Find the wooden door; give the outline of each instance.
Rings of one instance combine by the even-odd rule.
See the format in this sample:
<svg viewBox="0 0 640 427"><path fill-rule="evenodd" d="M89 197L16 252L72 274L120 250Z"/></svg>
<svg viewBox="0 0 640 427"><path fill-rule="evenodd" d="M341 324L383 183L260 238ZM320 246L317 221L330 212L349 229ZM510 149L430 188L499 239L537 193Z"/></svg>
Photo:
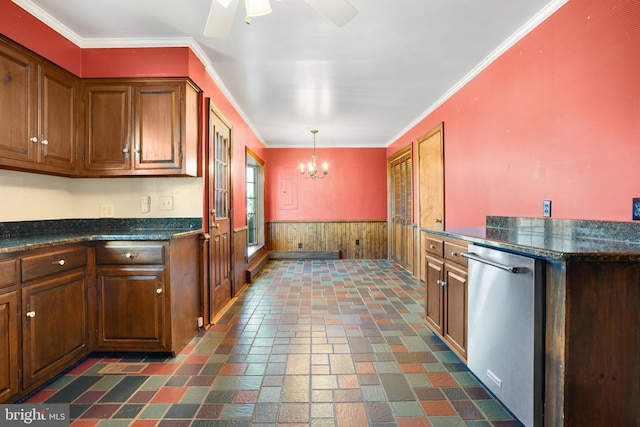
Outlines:
<svg viewBox="0 0 640 427"><path fill-rule="evenodd" d="M211 322L230 301L232 296L231 208L231 128L211 104L209 110L207 187L209 214L209 239L210 267L209 312Z"/></svg>
<svg viewBox="0 0 640 427"><path fill-rule="evenodd" d="M22 309L24 314L22 324L23 360L23 384L25 388L34 383L48 377L79 358L89 350L87 333L88 307L87 290L85 272L81 271L22 288Z"/></svg>
<svg viewBox="0 0 640 427"><path fill-rule="evenodd" d="M443 124L440 124L418 139L419 153L419 179L420 189L419 194L420 228L425 228L437 230L444 230L444 169L443 146Z"/></svg>
<svg viewBox="0 0 640 427"><path fill-rule="evenodd" d="M108 175L131 170L131 156L133 152L131 141L131 89L130 85L120 84L93 83L88 85L84 91L85 115L84 174Z"/></svg>
<svg viewBox="0 0 640 427"><path fill-rule="evenodd" d="M134 167L137 173L146 170L166 170L169 174L172 170L179 172L182 164L181 135L181 92L179 84L154 84L134 88Z"/></svg>
<svg viewBox="0 0 640 427"><path fill-rule="evenodd" d="M426 270L425 293L425 319L438 333L442 335L444 331L444 290L442 284L444 263L434 258L426 257Z"/></svg>
<svg viewBox="0 0 640 427"><path fill-rule="evenodd" d="M51 168L51 170L66 173L74 173L76 166L76 145L75 141L76 129L76 102L78 87L78 80L73 76L48 66L40 65L39 70L40 91L39 95L40 121L40 146L38 162Z"/></svg>
<svg viewBox="0 0 640 427"><path fill-rule="evenodd" d="M409 146L389 160L389 241L389 255L391 259L411 271L414 263L414 234L413 211L413 163L412 148Z"/></svg>
<svg viewBox="0 0 640 427"><path fill-rule="evenodd" d="M101 350L125 350L132 351L157 350L166 347L165 320L165 306L164 271L163 267L105 267L99 269L97 273L97 326L98 330L97 347Z"/></svg>
<svg viewBox="0 0 640 427"><path fill-rule="evenodd" d="M38 138L36 131L37 98L36 93L36 64L26 55L5 44L0 39L0 102L3 106L2 113L0 117L0 163L9 166L24 166L29 163L35 162L38 146L31 138Z"/></svg>

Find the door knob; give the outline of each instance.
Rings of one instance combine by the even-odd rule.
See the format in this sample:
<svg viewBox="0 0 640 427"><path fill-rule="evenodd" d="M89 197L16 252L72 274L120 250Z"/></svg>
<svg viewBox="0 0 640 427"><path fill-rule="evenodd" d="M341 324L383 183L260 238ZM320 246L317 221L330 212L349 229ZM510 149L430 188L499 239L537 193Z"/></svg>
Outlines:
<svg viewBox="0 0 640 427"><path fill-rule="evenodd" d="M163 290L161 288L157 288L159 289L156 289L156 293L158 294L162 294Z"/></svg>
<svg viewBox="0 0 640 427"><path fill-rule="evenodd" d="M219 229L219 224L217 223L211 223L211 228Z"/></svg>

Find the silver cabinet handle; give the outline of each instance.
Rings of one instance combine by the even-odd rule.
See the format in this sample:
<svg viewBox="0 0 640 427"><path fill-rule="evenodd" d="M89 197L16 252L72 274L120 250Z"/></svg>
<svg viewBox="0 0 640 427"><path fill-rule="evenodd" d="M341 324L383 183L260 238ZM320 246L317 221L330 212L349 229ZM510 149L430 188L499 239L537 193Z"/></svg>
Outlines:
<svg viewBox="0 0 640 427"><path fill-rule="evenodd" d="M436 283L442 287L445 287L447 283L445 282L447 281L442 281L438 279L436 282Z"/></svg>
<svg viewBox="0 0 640 427"><path fill-rule="evenodd" d="M136 253L127 253L129 252L121 254L123 255L121 256L128 259L135 258L139 255Z"/></svg>
<svg viewBox="0 0 640 427"><path fill-rule="evenodd" d="M56 265L63 266L65 265L65 260L63 259L61 259L57 261L53 261L52 264L52 265Z"/></svg>
<svg viewBox="0 0 640 427"><path fill-rule="evenodd" d="M29 140L29 141L34 143L38 142L38 138L34 136L35 137L31 137Z"/></svg>
<svg viewBox="0 0 640 427"><path fill-rule="evenodd" d="M35 317L36 314L35 311L27 311L26 316L26 317L31 318Z"/></svg>

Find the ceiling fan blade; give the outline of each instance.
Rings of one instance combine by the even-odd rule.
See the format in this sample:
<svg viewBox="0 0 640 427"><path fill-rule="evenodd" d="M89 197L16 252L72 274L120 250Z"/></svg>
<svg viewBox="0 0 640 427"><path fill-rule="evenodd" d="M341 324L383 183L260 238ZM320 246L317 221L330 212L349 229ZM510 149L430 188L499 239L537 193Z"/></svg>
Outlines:
<svg viewBox="0 0 640 427"><path fill-rule="evenodd" d="M204 34L207 37L224 37L228 35L231 29L235 12L237 8L239 0L231 0L227 7L223 6L218 0L211 0L212 2L207 21L205 25Z"/></svg>
<svg viewBox="0 0 640 427"><path fill-rule="evenodd" d="M336 25L342 27L354 18L358 12L347 0L304 0L320 13L324 15Z"/></svg>

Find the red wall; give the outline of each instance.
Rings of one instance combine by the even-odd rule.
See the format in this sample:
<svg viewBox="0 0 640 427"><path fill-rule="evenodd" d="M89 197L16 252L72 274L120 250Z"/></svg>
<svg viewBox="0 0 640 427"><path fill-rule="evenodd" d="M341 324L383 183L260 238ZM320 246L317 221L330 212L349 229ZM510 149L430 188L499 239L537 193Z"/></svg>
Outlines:
<svg viewBox="0 0 640 427"><path fill-rule="evenodd" d="M631 219L631 198L640 196L640 26L640 2L636 0L571 0L427 117L388 148L387 155L391 155L439 123L444 121L445 181L445 227L483 225L487 215L542 216L542 199L551 199L553 217L564 218L627 221Z"/></svg>
<svg viewBox="0 0 640 427"><path fill-rule="evenodd" d="M81 49L76 45L45 25L40 21L9 0L0 0L0 33L17 42L75 74L80 76L81 58Z"/></svg>
<svg viewBox="0 0 640 427"><path fill-rule="evenodd" d="M269 196L265 207L267 220L307 220L312 221L335 220L385 220L387 216L386 161L386 150L382 148L317 149L318 168L326 161L329 166L329 175L323 179L310 179L302 177L298 169L300 163L309 163L313 149L267 149L265 173L266 181L266 192ZM289 204L289 198L284 191L292 192L293 204ZM286 181L287 177L293 177L292 186ZM283 203L283 197L288 201Z"/></svg>

